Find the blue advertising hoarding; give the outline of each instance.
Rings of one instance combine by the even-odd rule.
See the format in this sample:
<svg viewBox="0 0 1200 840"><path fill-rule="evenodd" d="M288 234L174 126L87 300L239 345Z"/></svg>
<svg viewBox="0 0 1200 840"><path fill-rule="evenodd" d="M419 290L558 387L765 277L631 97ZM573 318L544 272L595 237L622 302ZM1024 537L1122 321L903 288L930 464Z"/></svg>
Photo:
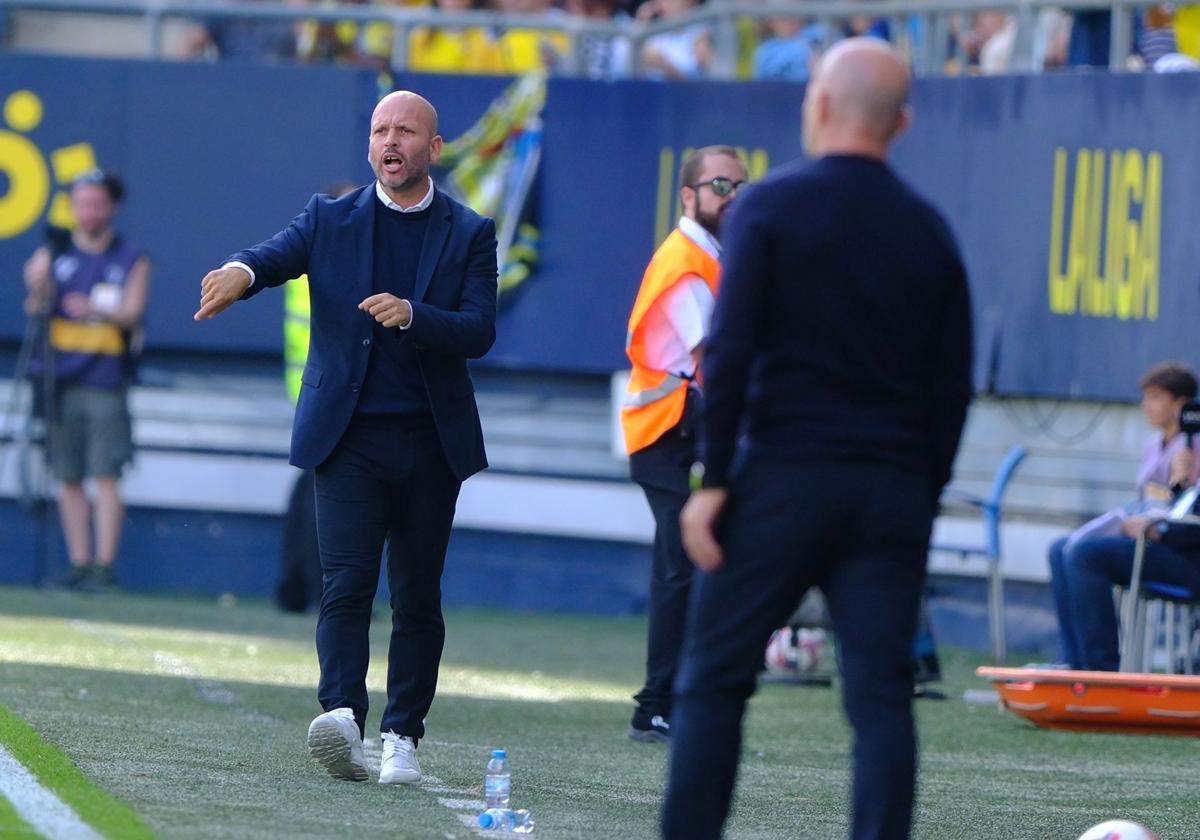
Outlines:
<svg viewBox="0 0 1200 840"><path fill-rule="evenodd" d="M1196 233L1200 171L1200 79L1188 76L1082 74L978 79L920 79L914 86L915 125L896 147L896 168L946 214L964 250L976 305L978 386L999 393L1129 399L1140 371L1161 358L1200 361L1192 331L1200 313L1200 238ZM22 335L21 263L42 240L47 220L62 218L63 187L94 162L125 174L130 194L119 225L150 250L155 265L146 337L151 347L220 353L273 353L281 350L281 295L266 295L200 326L192 322L200 277L228 254L281 228L315 191L338 179L367 182L366 125L378 93L375 74L339 68L200 65L6 55L0 66L0 341ZM799 154L801 88L791 84L604 82L551 79L545 92L539 169L529 208L539 235L533 275L502 298L498 343L484 363L521 369L602 372L622 368L625 321L645 264L676 215L676 171L686 150L713 142L743 149L753 178ZM467 132L508 85L507 79L402 75L396 83L426 94L439 108L447 141Z"/></svg>

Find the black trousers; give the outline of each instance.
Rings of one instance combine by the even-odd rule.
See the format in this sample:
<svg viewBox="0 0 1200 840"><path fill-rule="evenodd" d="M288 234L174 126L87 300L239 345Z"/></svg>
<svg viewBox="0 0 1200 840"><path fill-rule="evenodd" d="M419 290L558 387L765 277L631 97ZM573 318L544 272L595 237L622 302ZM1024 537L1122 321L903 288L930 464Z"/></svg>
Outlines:
<svg viewBox="0 0 1200 840"><path fill-rule="evenodd" d="M369 628L385 542L392 625L388 654L387 703L379 729L419 739L424 733L424 720L434 697L445 632L441 608L441 576L460 484L447 466L431 417L355 417L332 455L316 471L317 528L323 576L323 590L315 637L320 668L318 698L323 710L350 707L363 734L368 706L366 682L369 658Z"/></svg>
<svg viewBox="0 0 1200 840"><path fill-rule="evenodd" d="M681 511L689 496L688 480L690 467L695 459L695 440L690 428L690 413L685 413L685 421L654 443L630 456L630 476L644 491L656 524L649 593L648 630L645 685L635 696L638 716L648 719L655 715L670 716L674 681L684 636L687 608L694 568L683 549L679 521Z"/></svg>
<svg viewBox="0 0 1200 840"><path fill-rule="evenodd" d="M313 604L319 603L323 586L316 522L315 499L315 472L310 469L301 472L294 483L285 514L283 528L281 574L276 586L275 599L280 609L291 612L304 612Z"/></svg>
<svg viewBox="0 0 1200 840"><path fill-rule="evenodd" d="M901 840L909 836L916 776L916 742L912 711L912 647L923 584L933 505L926 479L886 466L796 463L752 453L735 469L728 505L717 532L726 556L724 566L711 574L698 572L693 587L673 713L670 770L663 812L663 837L696 840L719 837L728 814L740 754L742 718L771 632L785 622L808 587L819 586L826 596L839 645L844 708L854 733L851 837L855 840Z"/></svg>

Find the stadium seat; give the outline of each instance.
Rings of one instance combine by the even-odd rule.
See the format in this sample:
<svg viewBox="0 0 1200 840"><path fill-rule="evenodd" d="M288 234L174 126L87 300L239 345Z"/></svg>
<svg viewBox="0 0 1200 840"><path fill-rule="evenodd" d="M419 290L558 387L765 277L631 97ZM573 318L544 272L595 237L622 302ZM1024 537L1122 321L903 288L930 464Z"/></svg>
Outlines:
<svg viewBox="0 0 1200 840"><path fill-rule="evenodd" d="M1121 672L1148 673L1154 669L1155 653L1161 630L1165 668L1168 673L1193 674L1200 641L1196 622L1200 612L1200 596L1185 587L1141 580L1145 541L1144 532L1136 543L1133 569L1129 588L1119 593L1121 611L1120 668ZM1200 527L1200 518L1188 516L1183 518L1171 517L1174 522Z"/></svg>
<svg viewBox="0 0 1200 840"><path fill-rule="evenodd" d="M993 662L998 665L1004 664L1006 656L1006 637L1004 607L1004 579L1001 562L1000 525L1003 515L1003 500L1014 473L1028 453L1022 446L1014 446L1008 450L994 474L990 496L983 498L951 492L945 497L968 505L979 510L982 517L983 539L981 544L966 545L950 544L932 544L929 550L959 554L964 560L973 556L986 558L988 574L988 600L989 632Z"/></svg>

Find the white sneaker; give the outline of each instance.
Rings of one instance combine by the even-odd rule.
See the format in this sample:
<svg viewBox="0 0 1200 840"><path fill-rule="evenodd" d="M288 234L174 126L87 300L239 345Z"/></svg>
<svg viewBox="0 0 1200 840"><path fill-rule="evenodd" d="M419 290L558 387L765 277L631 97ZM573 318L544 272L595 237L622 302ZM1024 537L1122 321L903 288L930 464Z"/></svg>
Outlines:
<svg viewBox="0 0 1200 840"><path fill-rule="evenodd" d="M317 716L310 725L307 739L310 755L334 778L356 781L365 781L368 777L362 741L352 710L348 708L338 708Z"/></svg>
<svg viewBox="0 0 1200 840"><path fill-rule="evenodd" d="M416 746L411 737L398 735L393 732L385 732L380 734L383 743L379 784L411 784L419 782L421 778L421 770L415 754Z"/></svg>

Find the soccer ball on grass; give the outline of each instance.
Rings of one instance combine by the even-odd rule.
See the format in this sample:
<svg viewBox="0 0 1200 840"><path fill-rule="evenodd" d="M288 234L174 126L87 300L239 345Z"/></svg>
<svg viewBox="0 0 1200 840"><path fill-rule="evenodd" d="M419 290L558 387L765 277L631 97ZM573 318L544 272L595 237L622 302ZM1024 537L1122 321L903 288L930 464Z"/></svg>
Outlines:
<svg viewBox="0 0 1200 840"><path fill-rule="evenodd" d="M768 672L775 675L806 674L813 672L820 663L825 645L825 631L819 628L811 628L786 626L775 631L771 637L766 648L765 663Z"/></svg>
<svg viewBox="0 0 1200 840"><path fill-rule="evenodd" d="M1094 826L1083 833L1078 840L1158 840L1157 835L1140 824L1122 820L1109 820Z"/></svg>

